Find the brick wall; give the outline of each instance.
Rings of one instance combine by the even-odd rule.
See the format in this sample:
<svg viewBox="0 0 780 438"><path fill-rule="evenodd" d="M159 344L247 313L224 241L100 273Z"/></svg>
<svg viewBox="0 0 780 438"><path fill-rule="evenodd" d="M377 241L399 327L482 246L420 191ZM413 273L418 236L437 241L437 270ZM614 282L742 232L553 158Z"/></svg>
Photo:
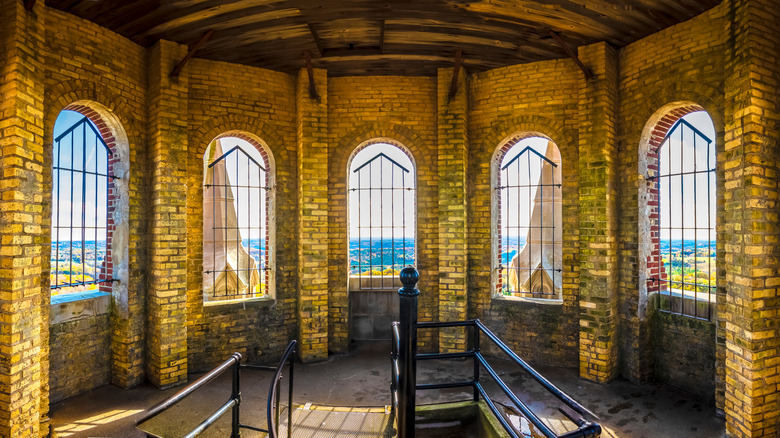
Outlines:
<svg viewBox="0 0 780 438"><path fill-rule="evenodd" d="M187 296L187 342L189 367L194 371L202 371L214 366L237 350L250 362L267 362L278 358L295 334L298 274L297 269L297 160L294 120L295 116L294 81L289 75L262 69L197 59L193 59L182 73L188 75L189 86L188 105L189 147L187 157ZM245 305L219 304L204 307L202 283L203 258L203 155L210 142L219 136L239 136L266 148L269 153L273 186L272 224L275 232L275 264L273 273L275 288L272 301L254 301Z"/></svg>
<svg viewBox="0 0 780 438"><path fill-rule="evenodd" d="M621 50L619 54L618 164L619 210L619 309L620 335L619 340L620 372L624 377L636 382L644 382L655 378L664 381L675 374L686 375L702 368L709 369L714 365L702 362L712 359L709 355L695 352L701 343L683 344L692 350L678 356L672 365L653 362L670 357L663 352L665 340L660 337L664 333L680 333L675 324L666 326L670 318L663 316L653 323L653 307L650 300L654 285L648 279L661 262L651 257L654 246L652 222L655 182L646 179L656 166L652 152L670 127L669 123L691 111L703 109L712 117L716 132L715 146L718 157L718 204L722 206L723 110L724 8L721 6L690 20L647 37ZM689 388L690 380L676 378L670 382L695 392L712 386L712 382L702 382ZM696 333L695 339L705 339L711 332L711 323L692 325L688 330ZM722 233L718 231L717 263L724 261ZM723 404L723 379L712 376L713 381L718 380L718 406ZM722 376L724 351L720 345L717 372ZM723 208L718 208L718 225L723 223ZM718 283L723 285L722 264L718 269ZM719 287L718 302L724 301L725 297ZM713 335L708 348L713 348L716 339ZM723 339L721 324L718 339Z"/></svg>
<svg viewBox="0 0 780 438"><path fill-rule="evenodd" d="M121 282L113 283L114 307L110 320L110 358L112 382L122 387L130 387L143 381L144 346L142 336L144 328L146 254L144 203L143 198L146 187L145 145L146 95L146 51L125 38L84 20L46 8L46 28L44 118L44 193L51 193L51 154L54 122L62 109L68 108L82 112L95 122L114 153L113 173L119 177L114 183L115 194L122 199L110 218L120 233L114 238L114 246L122 248L120 252L113 251L114 275ZM48 290L49 278L50 235L46 233L47 240L42 255L42 284ZM44 229L49 229L51 213L48 203L44 211ZM51 354L51 361L59 360L58 356ZM115 57L115 53L124 53L123 57ZM53 385L60 384L53 378Z"/></svg>
<svg viewBox="0 0 780 438"><path fill-rule="evenodd" d="M652 351L653 357L653 376L656 380L667 383L682 389L689 393L696 394L705 400L712 400L715 396L715 370L716 372L715 324L686 316L663 312L655 312L653 316L650 331L654 346Z"/></svg>
<svg viewBox="0 0 780 438"><path fill-rule="evenodd" d="M328 82L328 111L330 148L329 153L328 190L329 208L329 273L331 350L346 351L348 344L348 297L347 293L348 253L347 177L349 160L357 147L370 140L380 138L392 139L405 147L411 154L415 165L417 186L417 267L420 272L419 318L421 320L438 320L438 235L437 166L434 149L436 142L436 81L430 78L381 76L383 77L350 77L330 78ZM435 333L420 333L421 348L435 348Z"/></svg>
<svg viewBox="0 0 780 438"><path fill-rule="evenodd" d="M31 14L18 1L4 0L0 4L0 83L0 93L3 97L0 103L0 166L3 170L3 183L0 189L0 325L0 404L0 436L36 437L48 432L47 415L48 411L47 364L40 361L47 350L48 319L45 306L47 291L41 285L41 259L45 232L42 227L45 199L43 188L43 127L44 91L42 70L44 4L37 4Z"/></svg>
<svg viewBox="0 0 780 438"><path fill-rule="evenodd" d="M777 201L780 187L780 132L778 128L780 121L780 65L777 61L780 44L780 11L775 0L732 0L725 2L732 22L726 57L724 159L719 161L723 169L723 213L718 224L718 233L723 235L724 264L718 267L725 275L723 286L726 298L719 302L718 309L725 326L725 409L727 430L733 437L775 437L780 429L780 396L778 368L780 357L780 338L776 328L780 326L780 301L777 294L780 281L780 232Z"/></svg>
<svg viewBox="0 0 780 438"><path fill-rule="evenodd" d="M111 352L110 348L111 334L109 327L109 314L103 314L51 325L49 338L51 362L50 369L50 402L55 402L109 383L111 378Z"/></svg>
<svg viewBox="0 0 780 438"><path fill-rule="evenodd" d="M577 293L579 281L578 167L577 124L579 71L572 61L563 59L497 69L471 76L469 88L468 133L469 145L467 186L468 212L468 316L480 318L522 356L532 361L551 362L573 366L577 364L577 339L579 312L577 305ZM562 302L553 304L492 297L497 278L494 274L496 261L493 231L497 218L494 203L495 195L492 163L494 155L507 141L531 134L549 138L555 142L561 152L563 188L563 281Z"/></svg>

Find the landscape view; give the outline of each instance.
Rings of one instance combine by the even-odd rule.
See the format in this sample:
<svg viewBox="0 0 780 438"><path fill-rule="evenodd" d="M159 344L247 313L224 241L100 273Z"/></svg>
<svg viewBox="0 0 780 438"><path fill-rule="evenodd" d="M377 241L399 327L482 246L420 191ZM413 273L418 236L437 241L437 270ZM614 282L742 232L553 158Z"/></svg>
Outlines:
<svg viewBox="0 0 780 438"><path fill-rule="evenodd" d="M394 239L363 239L350 239L349 250L350 275L371 275L375 276L382 275L397 275L404 267L415 264L415 250L414 239L404 239L400 238Z"/></svg>

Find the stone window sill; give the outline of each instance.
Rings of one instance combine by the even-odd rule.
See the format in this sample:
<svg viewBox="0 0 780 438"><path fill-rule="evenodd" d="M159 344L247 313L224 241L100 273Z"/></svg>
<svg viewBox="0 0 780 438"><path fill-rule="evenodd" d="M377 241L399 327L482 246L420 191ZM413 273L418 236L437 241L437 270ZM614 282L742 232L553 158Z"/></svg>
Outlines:
<svg viewBox="0 0 780 438"><path fill-rule="evenodd" d="M249 298L231 300L213 301L204 301L204 310L213 313L221 313L225 311L250 308L259 308L271 306L276 302L275 298L268 296Z"/></svg>
<svg viewBox="0 0 780 438"><path fill-rule="evenodd" d="M111 294L97 291L74 293L51 296L50 325L62 323L82 318L101 315L109 312L111 301Z"/></svg>
<svg viewBox="0 0 780 438"><path fill-rule="evenodd" d="M495 296L491 299L498 303L522 303L535 304L555 306L559 306L563 305L563 299L552 299L534 298L518 297L508 296L498 295L500 296Z"/></svg>

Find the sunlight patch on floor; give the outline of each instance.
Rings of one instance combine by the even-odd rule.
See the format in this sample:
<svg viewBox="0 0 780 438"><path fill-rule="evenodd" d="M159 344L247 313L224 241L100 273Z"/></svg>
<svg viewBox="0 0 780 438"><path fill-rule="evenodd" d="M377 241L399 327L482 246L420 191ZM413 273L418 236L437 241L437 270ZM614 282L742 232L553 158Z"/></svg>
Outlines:
<svg viewBox="0 0 780 438"><path fill-rule="evenodd" d="M112 410L96 415L75 421L75 422L55 427L55 431L59 437L67 437L73 435L78 432L82 432L98 426L108 424L136 414L142 412L142 410Z"/></svg>

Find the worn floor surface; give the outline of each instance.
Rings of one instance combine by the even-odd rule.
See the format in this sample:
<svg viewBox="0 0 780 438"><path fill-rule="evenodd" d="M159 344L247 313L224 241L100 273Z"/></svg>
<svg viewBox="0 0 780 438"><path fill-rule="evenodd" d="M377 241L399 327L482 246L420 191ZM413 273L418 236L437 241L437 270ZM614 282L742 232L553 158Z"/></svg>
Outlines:
<svg viewBox="0 0 780 438"><path fill-rule="evenodd" d="M638 438L725 438L724 421L715 415L714 403L693 398L684 392L662 384L634 385L620 379L604 386L580 380L575 369L538 366L538 370L551 381L598 415L605 430L604 437ZM344 355L333 355L325 362L296 366L294 404L309 402L317 405L370 407L389 405L390 342L357 343L351 353ZM147 383L126 391L109 385L52 405L50 418L59 437L145 437L144 433L134 428L134 421L146 409L176 392L179 388L160 391ZM213 412L228 399L230 391L230 373L210 384L161 416L146 425L156 433L168 437L181 436ZM557 411L558 403L527 375L509 361L493 360L499 374L531 408L550 424L565 428L567 423ZM266 400L270 378L270 372L244 370L242 374L241 422L258 427L265 427ZM421 361L418 365L418 383L461 380L471 376L471 361ZM418 391L418 404L462 400L471 398L471 390ZM229 437L229 414L201 436L210 437ZM486 384L489 393L499 401L508 402L495 385ZM244 429L241 437L248 438L264 435Z"/></svg>

